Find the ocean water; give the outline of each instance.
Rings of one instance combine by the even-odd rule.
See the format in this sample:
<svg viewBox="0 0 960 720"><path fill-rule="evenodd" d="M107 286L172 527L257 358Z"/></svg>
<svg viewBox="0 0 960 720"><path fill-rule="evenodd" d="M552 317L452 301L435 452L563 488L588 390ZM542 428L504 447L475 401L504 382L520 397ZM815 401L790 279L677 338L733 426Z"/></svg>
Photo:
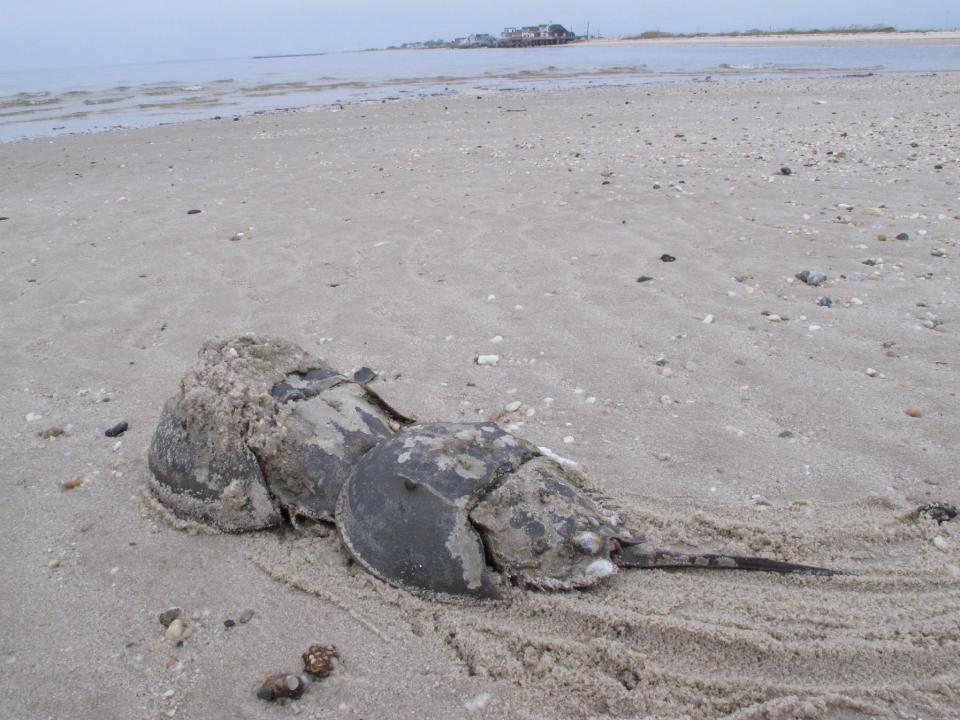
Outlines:
<svg viewBox="0 0 960 720"><path fill-rule="evenodd" d="M599 85L761 78L806 77L877 73L915 73L960 71L960 45L920 42L913 43L828 45L687 44L575 45L526 49L424 50L373 51L259 59L241 58L10 72L0 72L0 142L110 129L153 125L290 108L320 108L336 104L438 94L470 93L484 94L510 90L559 89Z"/></svg>

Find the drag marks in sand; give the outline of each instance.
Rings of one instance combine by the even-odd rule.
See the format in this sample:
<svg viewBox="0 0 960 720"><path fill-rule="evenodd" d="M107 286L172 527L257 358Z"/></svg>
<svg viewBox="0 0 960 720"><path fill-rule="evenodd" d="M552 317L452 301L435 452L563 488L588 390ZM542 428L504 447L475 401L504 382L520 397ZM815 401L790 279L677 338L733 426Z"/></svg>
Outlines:
<svg viewBox="0 0 960 720"><path fill-rule="evenodd" d="M623 512L626 519L647 532L654 544L745 553L760 552L785 559L826 564L851 573L831 578L784 576L729 571L624 571L594 591L562 593L516 592L504 603L431 602L385 585L347 562L334 535L325 538L269 534L245 538L247 553L256 564L277 579L335 604L385 643L446 645L452 674L466 673L488 679L494 699L500 684L507 683L550 717L659 717L744 718L945 716L960 700L960 572L952 529L876 498L846 505L724 506L706 511L689 504L647 500L643 513Z"/></svg>

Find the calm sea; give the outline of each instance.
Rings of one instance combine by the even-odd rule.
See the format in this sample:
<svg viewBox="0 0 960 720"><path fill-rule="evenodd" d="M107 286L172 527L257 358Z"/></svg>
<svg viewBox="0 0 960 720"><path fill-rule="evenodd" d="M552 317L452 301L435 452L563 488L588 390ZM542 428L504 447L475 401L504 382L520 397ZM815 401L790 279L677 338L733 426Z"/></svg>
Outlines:
<svg viewBox="0 0 960 720"><path fill-rule="evenodd" d="M589 45L520 49L374 51L263 59L242 58L12 72L0 72L0 141L169 123L286 108L319 108L335 104L437 94L491 93L509 90L559 89L597 85L759 78L805 77L854 74L960 71L960 45L918 42L914 44L788 45L685 44Z"/></svg>

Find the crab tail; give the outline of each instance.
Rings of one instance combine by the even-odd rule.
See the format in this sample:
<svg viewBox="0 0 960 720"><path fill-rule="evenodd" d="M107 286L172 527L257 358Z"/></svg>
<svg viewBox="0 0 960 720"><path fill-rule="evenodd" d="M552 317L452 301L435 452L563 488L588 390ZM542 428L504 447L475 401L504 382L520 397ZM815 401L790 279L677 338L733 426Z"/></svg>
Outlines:
<svg viewBox="0 0 960 720"><path fill-rule="evenodd" d="M828 576L843 574L839 571L820 567L785 562L757 557L746 557L718 554L688 554L665 550L645 550L638 546L623 547L615 558L616 564L623 568L671 568L688 567L743 570Z"/></svg>

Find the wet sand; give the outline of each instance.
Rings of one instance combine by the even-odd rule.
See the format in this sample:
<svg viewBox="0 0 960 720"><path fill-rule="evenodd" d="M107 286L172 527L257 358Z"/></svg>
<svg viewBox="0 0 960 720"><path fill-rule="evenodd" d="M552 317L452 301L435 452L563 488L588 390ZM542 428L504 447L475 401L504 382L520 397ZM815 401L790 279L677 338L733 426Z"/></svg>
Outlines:
<svg viewBox="0 0 960 720"><path fill-rule="evenodd" d="M0 586L0 715L18 718L606 718L951 718L960 703L960 531L915 513L923 502L960 502L957 474L960 193L960 96L955 75L688 84L405 100L0 145L0 286L3 382L0 439L5 502L0 507L5 580ZM391 588L347 563L334 535L320 528L231 537L175 526L146 494L146 449L160 412L204 340L242 332L281 334L347 372L366 364L381 373L373 387L394 406L421 419L483 419L520 400L499 422L574 461L652 543L828 565L851 573L827 579L697 570L623 572L595 591L555 594L518 591L505 603L476 606L431 602ZM337 645L345 666L289 707L268 706L254 695L266 673L299 668L299 655L315 642ZM180 646L164 640L158 613L179 605L193 635ZM824 272L828 281L815 288L794 278L802 270ZM116 440L102 433L121 419L131 428ZM497 366L476 366L478 353L500 355ZM254 618L225 628L249 608Z"/></svg>

